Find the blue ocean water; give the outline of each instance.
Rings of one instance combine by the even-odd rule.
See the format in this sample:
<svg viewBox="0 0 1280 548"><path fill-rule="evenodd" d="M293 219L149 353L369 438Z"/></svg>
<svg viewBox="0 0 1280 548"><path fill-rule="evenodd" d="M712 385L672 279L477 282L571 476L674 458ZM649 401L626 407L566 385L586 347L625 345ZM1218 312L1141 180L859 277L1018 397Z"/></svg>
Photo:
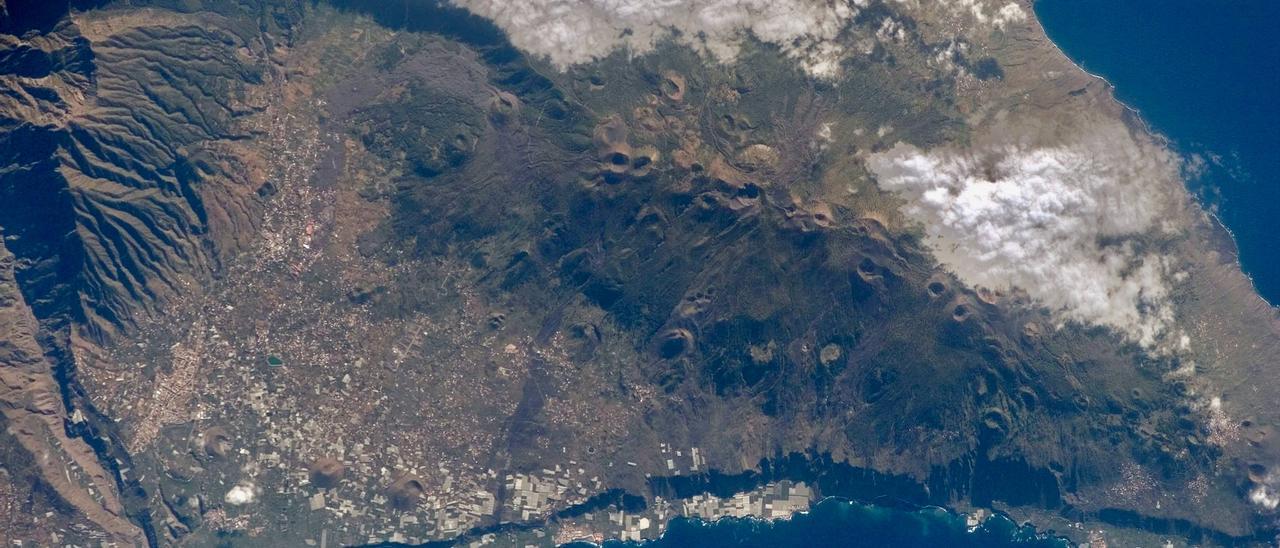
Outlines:
<svg viewBox="0 0 1280 548"><path fill-rule="evenodd" d="M769 521L727 518L712 522L679 518L672 521L662 538L644 543L609 541L603 545L607 548L642 547L649 548L720 548L883 547L888 546L906 548L916 547L997 548L1010 547L1033 548L1064 548L1071 545L1063 539L1038 534L1029 527L1021 527L1011 520L999 515L989 518L971 532L967 530L963 517L940 509L909 510L867 505L831 498L817 504L808 513L798 514L787 520Z"/></svg>
<svg viewBox="0 0 1280 548"><path fill-rule="evenodd" d="M1152 128L1169 138L1180 152L1210 159L1203 177L1190 185L1232 231L1240 249L1242 264L1260 293L1272 303L1280 303L1280 196L1280 0L1035 0L1035 10L1050 38L1079 65L1113 83L1118 99L1139 111ZM805 514L777 522L730 518L711 523L694 520L674 520L663 538L641 544L610 541L606 547L771 547L954 546L958 547L1067 546L1061 539L1042 536L1003 517L992 518L973 532L967 531L962 517L943 511L887 508L829 499Z"/></svg>
<svg viewBox="0 0 1280 548"><path fill-rule="evenodd" d="M1118 99L1138 110L1151 127L1169 138L1181 152L1220 156L1221 160L1192 186L1209 206L1218 206L1220 219L1235 235L1244 269L1252 277L1259 292L1273 304L1280 304L1280 247L1275 244L1280 231L1280 2L1275 0L1036 0L1035 10L1049 37L1070 57L1087 70L1105 78L1115 86Z"/></svg>

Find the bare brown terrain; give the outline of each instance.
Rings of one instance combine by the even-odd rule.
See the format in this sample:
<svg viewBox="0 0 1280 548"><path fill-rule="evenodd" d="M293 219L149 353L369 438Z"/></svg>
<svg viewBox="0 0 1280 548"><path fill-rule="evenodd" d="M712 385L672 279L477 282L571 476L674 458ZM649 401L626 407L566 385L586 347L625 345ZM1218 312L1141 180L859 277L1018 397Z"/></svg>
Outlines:
<svg viewBox="0 0 1280 548"><path fill-rule="evenodd" d="M868 3L831 38L849 51L829 77L763 36L746 38L733 59L713 60L675 39L569 66L518 48L511 33L464 9L428 3L211 2L104 2L41 19L7 8L0 41L0 291L0 538L44 544L195 545L361 544L469 540L493 532L509 543L626 534L630 522L572 520L642 501L641 517L730 484L745 490L783 479L809 482L805 497L885 498L963 510L996 509L1077 541L1265 544L1275 537L1277 392L1271 367L1280 324L1240 271L1230 236L1185 193L1176 158L1099 81L1070 64L1029 16L979 24L946 4ZM919 200L889 187L896 157L976 168L980 185L1010 180L999 153L1136 149L1134 165L1168 169L1108 198L1141 195L1159 206L1158 223L1082 241L1133 262L1112 270L1127 283L1159 260L1159 282L1129 301L1106 300L1096 322L1050 288L974 284L962 232L935 233Z"/></svg>

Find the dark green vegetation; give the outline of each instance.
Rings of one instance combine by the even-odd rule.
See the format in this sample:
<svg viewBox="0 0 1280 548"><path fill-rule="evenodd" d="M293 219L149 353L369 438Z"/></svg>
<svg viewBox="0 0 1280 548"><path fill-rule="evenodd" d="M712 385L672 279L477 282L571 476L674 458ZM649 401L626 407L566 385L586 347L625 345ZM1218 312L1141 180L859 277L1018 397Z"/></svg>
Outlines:
<svg viewBox="0 0 1280 548"><path fill-rule="evenodd" d="M18 81L0 145L9 154L0 184L4 203L28 206L2 208L0 219L12 252L37 266L20 272L27 295L41 317L63 316L84 323L96 340L107 340L114 330L129 326L180 291L182 281L206 277L239 242L216 239L253 223L254 207L244 187L247 168L228 143L250 137L234 121L257 108L245 88L263 83L263 66L235 50L238 44L253 41L258 29L245 24L241 36L227 35L228 29L209 30L194 25L171 28L148 27L114 35L92 49L74 26L50 36L52 44L42 50L23 45L5 55L3 72L35 78L53 75L69 83L69 90ZM72 117L78 100L73 94L93 96L92 112ZM25 119L24 114L46 111L47 116Z"/></svg>
<svg viewBox="0 0 1280 548"><path fill-rule="evenodd" d="M170 9L198 12L216 5L229 15L261 13L238 27L156 26L126 30L92 46L77 26L65 24L67 2L8 2L4 27L15 34L44 33L42 41L3 46L0 59L5 97L0 108L0 165L0 224L6 247L18 258L17 282L41 325L40 341L54 365L67 413L82 411L88 422L67 425L68 434L88 441L115 478L130 517L141 525L153 543L145 490L118 472L132 463L111 421L101 415L80 382L69 348L72 329L99 343L111 342L185 292L184 285L205 280L240 246L236 236L255 225L256 208L245 164L231 143L251 137L235 121L257 108L245 87L263 83L264 66L236 48L268 29L287 36L287 8L212 2L207 6L183 2L158 2ZM73 2L78 10L103 2Z"/></svg>
<svg viewBox="0 0 1280 548"><path fill-rule="evenodd" d="M677 432L729 462L791 452L835 452L863 465L929 478L934 503L974 498L1044 506L1084 519L1100 504L1125 504L1093 487L1119 480L1116 455L1156 465L1162 481L1186 483L1209 468L1215 450L1205 446L1188 407L1175 405L1178 387L1135 365L1138 355L1115 351L1074 330L1055 331L1037 312L1014 312L985 302L936 269L910 235L893 233L852 205L832 204L828 214L805 211L820 195L827 159L813 139L820 121L837 114L872 128L890 123L920 146L953 140L964 125L948 107L947 85L917 84L907 65L893 70L867 60L836 87L810 83L766 47L752 52L737 67L706 67L686 51L673 48L633 61L615 58L561 76L500 55L490 82L519 100L493 105L489 125L477 138L454 128L477 129L467 109L433 109L432 118L450 112L455 125L435 137L458 151L442 170L438 143L415 154L416 138L383 157L408 163L414 173L396 182L394 217L366 241L365 249L414 249L424 258L435 255L468 262L483 273L476 281L492 300L532 313L541 335L564 329L559 319L593 307L606 311L604 323L571 326L582 368L620 367L591 350L602 339L621 337L635 344L644 376L667 396L644 420L656 432ZM429 90L410 88L409 95L369 110L413 112L420 103L445 104ZM644 176L610 176L635 156L614 151L655 148L654 165ZM522 416L538 425L532 436L556 440L568 435L543 419L535 401ZM741 152L756 143L780 152L779 164L763 166L742 160ZM552 455L528 450L510 455L516 467L534 467ZM1000 68L990 59L976 63L983 78L1000 77ZM682 146L700 140L688 165L677 165ZM629 456L636 448L619 440L604 453ZM596 126L595 147L583 151L584 133ZM742 426L759 420L768 425L743 437ZM416 292L413 282L382 297L396 303L395 291ZM1076 508L1076 492L1090 492L1085 508ZM438 275L427 270L418 284L430 284Z"/></svg>
<svg viewBox="0 0 1280 548"><path fill-rule="evenodd" d="M783 458L800 458L817 477L832 469L894 485L889 493L919 504L1010 505L1024 511L1152 528L1143 518L1162 494L1179 533L1205 528L1228 540L1264 528L1240 512L1240 485L1194 488L1220 457L1181 391L1140 355L1105 333L1056 327L1045 312L973 292L940 269L855 158L901 140L925 147L967 139L953 80L923 62L941 50L905 19L908 39L846 62L846 77L835 83L811 81L775 49L751 42L735 65L715 65L672 43L636 60L620 54L563 73L522 55L485 21L431 2L335 5L212 1L154 3L160 13L183 13L182 24L66 25L0 54L0 73L29 77L58 76L58 88L10 77L1 122L0 229L19 262L18 283L41 325L41 342L56 365L65 409L87 415L73 432L89 439L114 475L128 514L153 543L255 543L349 524L340 542L364 542L360 531L388 526L429 494L448 500L454 479L497 499L477 527L522 520L500 478L573 462L600 477L603 489L647 497L666 491L660 444L701 448L707 464L690 485ZM337 491L353 484L351 499L388 514L308 513L313 484ZM247 471L275 464L285 471L260 473L261 506L237 507L223 497ZM374 446L348 469L334 462L303 483L297 476L338 446ZM73 332L118 361L80 350L99 370L87 389L72 353ZM999 61L955 59L988 83L1005 78ZM154 395L172 386L203 406L198 414ZM855 23L873 30L893 11L878 4ZM3 463L22 478L28 469L18 456ZM411 450L432 456L430 462L400 462ZM442 478L424 476L447 464L455 474Z"/></svg>

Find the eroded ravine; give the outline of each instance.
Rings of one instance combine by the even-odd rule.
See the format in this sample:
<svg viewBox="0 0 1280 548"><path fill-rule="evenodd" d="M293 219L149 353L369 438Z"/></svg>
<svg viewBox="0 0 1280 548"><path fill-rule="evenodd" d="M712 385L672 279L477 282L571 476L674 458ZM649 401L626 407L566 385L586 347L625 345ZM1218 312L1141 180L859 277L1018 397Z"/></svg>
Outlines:
<svg viewBox="0 0 1280 548"><path fill-rule="evenodd" d="M864 484L829 471L847 468L903 487L885 495L959 508L1002 506L1019 519L1078 520L1118 535L1172 532L1227 543L1257 540L1273 532L1270 514L1249 501L1271 493L1272 420L1265 380L1251 394L1240 379L1265 377L1267 349L1275 345L1274 312L1258 305L1210 224L1168 176L1143 214L1119 218L1146 164L1112 165L1162 146L1012 9L982 3L957 35L948 5L907 7L878 4L811 14L826 25L781 48L786 32L748 37L732 26L707 34L737 49L715 59L678 40L629 57L606 49L587 65L549 63L508 43L499 26L461 10L428 2L398 5L131 7L76 12L62 28L6 41L7 139L20 145L2 175L0 220L21 300L38 317L39 369L61 387L57 417L93 448L106 504L67 494L77 511L123 539L139 536L118 518L130 514L151 543L269 543L274 534L347 543L444 540L461 534L582 525L561 511L589 506L601 492L637 494L657 513L716 477L806 480L828 495L869 496ZM1006 222L1003 210L963 210L993 187L990 201L1045 215ZM791 454L816 455L788 476L769 464ZM990 229L994 243L966 240L975 225ZM1038 246L1044 239L1068 243L1066 252ZM537 42L506 28L523 49Z"/></svg>

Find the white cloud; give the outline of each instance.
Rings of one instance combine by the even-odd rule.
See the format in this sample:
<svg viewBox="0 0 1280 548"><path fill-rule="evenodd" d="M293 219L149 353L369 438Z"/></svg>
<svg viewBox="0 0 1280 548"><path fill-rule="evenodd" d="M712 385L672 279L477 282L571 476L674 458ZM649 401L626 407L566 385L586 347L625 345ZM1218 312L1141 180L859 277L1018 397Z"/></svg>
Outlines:
<svg viewBox="0 0 1280 548"><path fill-rule="evenodd" d="M926 225L939 258L970 284L996 289L1020 288L1070 320L1113 327L1140 344L1153 346L1172 321L1164 258L1142 250L1136 236L1156 228L1168 204L1166 176L1176 175L1175 161L1160 147L1137 144L1122 127L1112 127L1068 145L1035 147L1013 141L976 150L942 149L924 152L904 144L870 159L882 185L908 197L907 214ZM862 37L840 37L867 0L451 0L502 27L516 46L562 67L593 61L625 47L636 54L650 51L660 39L671 36L721 61L733 61L748 34L776 45L814 76L835 77L848 43L864 51L872 34L882 43L903 38L900 23L887 18ZM968 22L971 30L1000 29L1029 17L1014 1L944 0L934 5ZM898 7L907 11L926 9L925 2L899 0Z"/></svg>
<svg viewBox="0 0 1280 548"><path fill-rule="evenodd" d="M839 62L853 50L868 52L874 45L865 37L855 46L838 37L870 0L451 0L455 4L493 21L507 32L514 45L527 52L548 58L560 68L594 61L624 47L635 53L649 52L662 38L675 35L678 40L723 62L734 61L747 34L777 46L815 77L830 78L838 75ZM950 13L950 18L968 22L971 30L988 31L1026 20L1027 14L1017 3L982 0L944 0L937 3ZM886 18L879 38L901 40L905 34L898 22ZM899 8L908 11L922 9L919 0L898 0Z"/></svg>
<svg viewBox="0 0 1280 548"><path fill-rule="evenodd" d="M863 0L455 0L456 4L494 21L507 32L515 45L528 52L549 57L552 62L561 67L593 61L624 47L639 54L651 50L659 40L677 30L681 41L722 61L732 61L737 55L742 41L749 32L761 40L777 45L814 76L833 77L846 50L834 40L857 13Z"/></svg>
<svg viewBox="0 0 1280 548"><path fill-rule="evenodd" d="M988 24L996 28L1003 29L1010 24L1026 20L1027 16L1024 10L1014 2L1009 2L998 8L991 10L992 14L988 14L988 4L980 0L945 0L941 3L945 5L954 13L958 14L967 12L978 24Z"/></svg>
<svg viewBox="0 0 1280 548"><path fill-rule="evenodd" d="M1275 510L1280 504L1280 494L1278 494L1270 487L1266 485L1255 485L1249 494L1250 501L1262 508L1268 510Z"/></svg>
<svg viewBox="0 0 1280 548"><path fill-rule="evenodd" d="M1013 23L1021 22L1027 20L1027 14L1018 4L1011 2L997 10L992 20L992 24L996 27L1002 29Z"/></svg>
<svg viewBox="0 0 1280 548"><path fill-rule="evenodd" d="M255 489L253 483L241 482L233 487L225 496L224 500L227 504L236 505L242 505L252 503L256 497Z"/></svg>
<svg viewBox="0 0 1280 548"><path fill-rule="evenodd" d="M1007 291L1017 287L1067 320L1114 328L1131 340L1151 349L1163 341L1173 321L1165 257L1142 249L1140 237L1164 229L1162 221L1177 201L1170 178L1177 178L1177 160L1157 145L1138 143L1119 122L1093 129L1092 134L1058 146L1033 146L1015 141L976 146L972 149L941 148L925 152L906 143L870 156L868 164L883 189L898 192L906 201L903 211L910 218L923 224L936 257L969 285Z"/></svg>

